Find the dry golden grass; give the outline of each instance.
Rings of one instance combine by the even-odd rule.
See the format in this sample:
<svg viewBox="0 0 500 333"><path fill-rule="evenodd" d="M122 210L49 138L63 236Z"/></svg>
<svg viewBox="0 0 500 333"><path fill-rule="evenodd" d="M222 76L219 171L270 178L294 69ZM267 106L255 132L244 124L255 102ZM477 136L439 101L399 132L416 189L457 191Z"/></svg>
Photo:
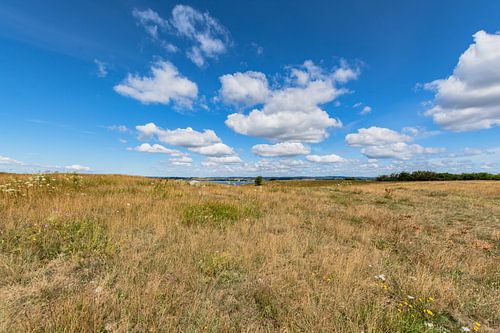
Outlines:
<svg viewBox="0 0 500 333"><path fill-rule="evenodd" d="M457 332L464 326L484 332L500 330L499 281L499 248L500 182L358 183L328 181L272 182L261 187L215 185L191 186L184 182L146 179L141 177L56 175L34 177L27 175L0 175L0 255L0 332L272 332Z"/></svg>

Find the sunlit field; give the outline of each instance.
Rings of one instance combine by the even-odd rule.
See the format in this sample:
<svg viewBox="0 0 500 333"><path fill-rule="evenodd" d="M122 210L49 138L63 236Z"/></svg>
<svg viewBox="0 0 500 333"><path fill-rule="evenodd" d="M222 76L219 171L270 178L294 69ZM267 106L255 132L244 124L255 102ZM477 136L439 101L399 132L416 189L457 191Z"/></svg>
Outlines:
<svg viewBox="0 0 500 333"><path fill-rule="evenodd" d="M0 331L7 332L370 332L498 332L500 328L499 279L500 181L388 183L335 181L307 181L265 182L263 186L235 186L212 184L190 185L186 182L123 176L71 175L13 175L0 175Z"/></svg>

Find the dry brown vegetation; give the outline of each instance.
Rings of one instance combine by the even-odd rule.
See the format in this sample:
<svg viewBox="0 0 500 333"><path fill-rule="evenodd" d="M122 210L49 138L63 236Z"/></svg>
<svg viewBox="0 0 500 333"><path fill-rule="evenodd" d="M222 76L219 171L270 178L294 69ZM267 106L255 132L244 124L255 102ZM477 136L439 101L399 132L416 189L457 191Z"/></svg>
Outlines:
<svg viewBox="0 0 500 333"><path fill-rule="evenodd" d="M484 181L425 183L353 183L333 181L273 182L260 186L190 185L184 182L121 176L29 175L0 175L0 331L71 332L268 332L459 332L463 326L485 332L500 330L499 283L499 243L500 183Z"/></svg>

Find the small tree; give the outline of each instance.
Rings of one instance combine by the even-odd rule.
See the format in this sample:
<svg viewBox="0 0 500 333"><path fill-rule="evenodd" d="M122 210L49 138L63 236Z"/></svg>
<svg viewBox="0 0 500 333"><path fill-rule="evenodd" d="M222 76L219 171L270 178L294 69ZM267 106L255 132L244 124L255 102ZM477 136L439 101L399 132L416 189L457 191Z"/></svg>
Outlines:
<svg viewBox="0 0 500 333"><path fill-rule="evenodd" d="M261 186L263 182L263 178L262 176L258 176L254 179L256 180L254 181L256 186Z"/></svg>

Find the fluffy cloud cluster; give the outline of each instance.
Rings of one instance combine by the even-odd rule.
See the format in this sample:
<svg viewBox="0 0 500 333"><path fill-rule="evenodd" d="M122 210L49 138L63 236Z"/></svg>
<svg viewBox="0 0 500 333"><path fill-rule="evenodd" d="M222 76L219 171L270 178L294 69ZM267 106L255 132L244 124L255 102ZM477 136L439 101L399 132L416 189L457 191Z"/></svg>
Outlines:
<svg viewBox="0 0 500 333"><path fill-rule="evenodd" d="M213 130L204 130L203 132L199 132L189 127L185 128L186 129L180 128L173 130L159 128L155 123L148 123L148 124L136 126L138 132L141 139L147 139L155 137L161 142L171 145L190 148L205 147L221 142L220 138L216 134Z"/></svg>
<svg viewBox="0 0 500 333"><path fill-rule="evenodd" d="M436 92L434 106L426 111L426 115L431 116L435 122L448 130L457 131L465 131L489 128L500 123L500 34L489 34L483 30L474 34L474 43L461 55L458 63L451 76L446 79L434 81L425 85L426 89L431 89Z"/></svg>
<svg viewBox="0 0 500 333"><path fill-rule="evenodd" d="M371 146L360 149L365 156L372 158L393 158L405 160L411 159L415 154L435 154L440 153L445 151L441 148L425 148L417 144L408 144L403 142L395 143L383 146Z"/></svg>
<svg viewBox="0 0 500 333"><path fill-rule="evenodd" d="M232 74L227 74L220 77L220 81L222 85L220 92L221 97L225 103L246 106L256 105L265 102L270 93L267 78L263 73L251 71L248 71L244 73L239 72Z"/></svg>
<svg viewBox="0 0 500 333"><path fill-rule="evenodd" d="M114 89L117 93L133 98L145 104L153 103L164 104L169 104L172 100L177 106L190 107L193 101L197 96L198 92L198 88L196 84L180 74L175 66L169 62L165 61L157 61L151 68L151 77L141 77L136 75L128 74L127 78L122 83L115 86Z"/></svg>
<svg viewBox="0 0 500 333"><path fill-rule="evenodd" d="M306 159L312 162L319 163L336 163L345 162L345 159L339 156L334 154L329 154L331 155L310 155L306 156Z"/></svg>
<svg viewBox="0 0 500 333"><path fill-rule="evenodd" d="M301 67L292 69L286 85L282 88L274 89L269 88L265 74L256 72L251 72L230 74L220 77L221 84L220 95L222 100L229 104L237 104L247 106L263 104L261 109L254 108L249 114L235 113L229 115L225 123L229 127L236 132L245 135L265 138L275 142L300 142L315 143L320 142L328 137L327 129L333 127L341 127L343 123L327 114L320 106L331 102L348 90L338 87L338 84L357 78L359 71L351 68L344 62L332 72L328 72L317 66L311 61L306 61Z"/></svg>
<svg viewBox="0 0 500 333"><path fill-rule="evenodd" d="M201 147L197 147L189 148L189 150L205 156L215 156L215 157L235 155L235 153L234 149L223 143L215 143L210 145Z"/></svg>
<svg viewBox="0 0 500 333"><path fill-rule="evenodd" d="M152 145L148 143L145 143L133 148L129 148L126 150L131 150L140 152L155 153L160 153L179 157L183 156L186 156L186 154L180 151L172 149L167 148L159 144L154 144Z"/></svg>
<svg viewBox="0 0 500 333"><path fill-rule="evenodd" d="M305 146L301 143L295 142L285 142L272 145L266 144L260 144L252 146L252 152L256 155L264 157L292 156L303 155L310 153L310 147Z"/></svg>
<svg viewBox="0 0 500 333"><path fill-rule="evenodd" d="M417 144L412 144L406 143L413 140L412 136L389 129L374 126L369 128L360 128L357 133L352 133L347 135L345 140L348 145L356 147L362 147L361 153L370 158L394 158L403 160L407 160L418 154L435 154L444 152L444 149L440 148L425 148Z"/></svg>
<svg viewBox="0 0 500 333"><path fill-rule="evenodd" d="M227 164L242 163L241 159L237 156L233 148L221 142L221 140L213 130L205 130L202 132L197 131L189 127L172 130L159 128L155 123L146 123L148 124L136 126L140 140L146 140L155 139L163 143L173 146L177 146L186 148L191 151L207 157L204 166L209 166L221 164ZM185 153L172 149L167 148L159 144L152 144L144 143L137 147L128 149L132 150L151 153L162 153L177 157L170 160L173 165L191 165L192 159Z"/></svg>
<svg viewBox="0 0 500 333"><path fill-rule="evenodd" d="M381 146L398 142L405 142L413 140L410 136L400 133L390 129L378 127L374 127L364 128L359 129L357 133L348 134L345 139L346 143L351 146Z"/></svg>
<svg viewBox="0 0 500 333"><path fill-rule="evenodd" d="M175 166L192 166L192 162L193 162L192 158L187 156L180 156L182 157L178 157L172 158L170 159L170 163Z"/></svg>
<svg viewBox="0 0 500 333"><path fill-rule="evenodd" d="M202 166L208 167L212 167L221 165L232 164L238 164L244 162L238 156L234 155L232 156L219 156L221 157L216 156L212 156L208 157L205 161L202 162Z"/></svg>

